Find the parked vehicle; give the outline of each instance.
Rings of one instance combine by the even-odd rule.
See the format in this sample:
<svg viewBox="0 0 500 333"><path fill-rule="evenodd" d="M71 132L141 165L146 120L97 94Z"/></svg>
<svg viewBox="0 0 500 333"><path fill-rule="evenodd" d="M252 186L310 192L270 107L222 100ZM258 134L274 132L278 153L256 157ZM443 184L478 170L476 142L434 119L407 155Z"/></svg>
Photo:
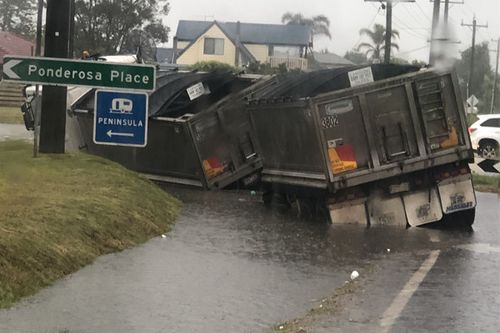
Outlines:
<svg viewBox="0 0 500 333"><path fill-rule="evenodd" d="M479 115L479 120L477 121L469 127L469 131L473 149L477 151L480 156L489 159L500 159L500 114L495 114L493 115Z"/></svg>
<svg viewBox="0 0 500 333"><path fill-rule="evenodd" d="M476 201L468 163L474 159L465 119L465 113L456 78L452 73L439 74L429 70L410 73L391 77L399 71L404 72L401 67L373 66L365 69L373 78L371 83L357 85L355 71L350 69L325 74L315 73L298 81L285 82L250 99L247 108L251 118L263 163L262 180L266 193L263 199L268 200L277 194L285 196L289 202L294 202L301 212L327 208L333 223L394 224L417 226L442 220L452 223L462 222L468 225L473 224ZM304 94L289 94L305 89Z"/></svg>

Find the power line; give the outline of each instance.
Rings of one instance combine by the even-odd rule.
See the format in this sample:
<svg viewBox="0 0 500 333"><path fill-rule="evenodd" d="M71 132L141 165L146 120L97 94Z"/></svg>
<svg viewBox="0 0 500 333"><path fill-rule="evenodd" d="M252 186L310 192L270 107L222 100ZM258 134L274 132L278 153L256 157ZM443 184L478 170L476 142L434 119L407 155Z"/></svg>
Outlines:
<svg viewBox="0 0 500 333"><path fill-rule="evenodd" d="M396 22L396 24L398 24L408 29L410 29L406 31L415 37L425 40L428 40L429 36L424 35L424 34L413 31L411 27L409 26L403 21L397 17L393 17Z"/></svg>
<svg viewBox="0 0 500 333"><path fill-rule="evenodd" d="M423 49L429 48L429 45L427 44L423 46L421 46L421 47L406 51L398 52L398 55L404 54L411 53L422 50Z"/></svg>
<svg viewBox="0 0 500 333"><path fill-rule="evenodd" d="M379 13L380 13L381 7L378 7L378 9L375 15L371 21L371 22L368 27L369 28L371 28L375 22L376 19ZM356 48L357 44L358 46L363 36L360 33L360 35L357 42L355 44L352 49Z"/></svg>
<svg viewBox="0 0 500 333"><path fill-rule="evenodd" d="M421 20L417 20L417 17L412 13L410 11L407 6L403 6L404 10L406 11L410 18L411 17L416 23L417 21L417 25L421 25L422 24ZM419 17L421 17L420 15Z"/></svg>
<svg viewBox="0 0 500 333"><path fill-rule="evenodd" d="M471 25L473 30L472 35L472 40L471 57L470 68L468 84L467 91L468 89L467 97L469 97L469 93L472 93L472 79L474 71L474 62L475 50L476 32L478 28L488 28L488 24L484 25L478 25L475 16L474 16L472 24L465 24L462 22L461 26L471 27Z"/></svg>
<svg viewBox="0 0 500 333"><path fill-rule="evenodd" d="M386 14L385 38L384 63L390 63L390 59L392 44L392 33L393 35L392 27L392 23L393 17L392 13L393 9L393 0L365 0L365 2L385 2ZM396 2L415 2L415 0L399 0Z"/></svg>
<svg viewBox="0 0 500 333"><path fill-rule="evenodd" d="M427 20L428 22L432 22L432 21L428 15L427 15L418 2L416 2L417 7L423 15Z"/></svg>

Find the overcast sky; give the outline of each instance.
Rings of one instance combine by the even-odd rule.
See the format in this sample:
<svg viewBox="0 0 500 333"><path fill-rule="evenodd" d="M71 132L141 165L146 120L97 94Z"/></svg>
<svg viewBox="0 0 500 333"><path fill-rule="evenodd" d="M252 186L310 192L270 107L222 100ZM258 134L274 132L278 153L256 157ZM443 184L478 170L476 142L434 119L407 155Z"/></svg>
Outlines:
<svg viewBox="0 0 500 333"><path fill-rule="evenodd" d="M359 29L367 27L372 27L375 22L385 25L385 10L381 9L380 3L360 0L205 0L169 0L171 7L171 11L165 22L172 28L170 41L175 34L179 19L217 21L238 21L252 23L267 23L280 24L282 14L286 11L303 13L306 17L322 14L327 16L331 22L332 39L321 37L315 39L315 50L326 48L330 51L343 56L345 52L356 46L360 42ZM413 3L407 3L401 2L394 5L393 14L393 25L400 33L400 50L395 56L411 60L416 59L427 61L429 56L429 43L432 12L433 4L428 0L417 0ZM457 4L451 5L450 14L450 21L452 28L461 44L457 44L457 51L470 47L472 38L471 28L460 26L461 22L471 23L475 13L478 25L488 23L489 29L478 29L477 42L500 38L500 0L464 0L465 4ZM496 44L491 42L490 49L495 48ZM463 0L450 0L455 3ZM493 52L490 57L495 57Z"/></svg>

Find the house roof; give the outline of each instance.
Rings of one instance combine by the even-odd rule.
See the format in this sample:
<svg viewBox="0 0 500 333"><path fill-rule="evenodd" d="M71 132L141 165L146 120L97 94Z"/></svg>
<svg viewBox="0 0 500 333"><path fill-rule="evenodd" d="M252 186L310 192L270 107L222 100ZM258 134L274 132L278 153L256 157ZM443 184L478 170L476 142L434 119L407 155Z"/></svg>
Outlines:
<svg viewBox="0 0 500 333"><path fill-rule="evenodd" d="M9 32L0 31L0 63L3 63L3 57L6 55L13 55L30 56L35 46L35 44L13 33Z"/></svg>
<svg viewBox="0 0 500 333"><path fill-rule="evenodd" d="M240 23L240 36L239 40L243 43L254 44L289 45L296 45L301 46L308 45L311 40L311 31L310 27L299 25L284 25L268 24ZM180 20L178 26L176 36L178 41L191 41L196 39L214 23L209 21L200 21ZM237 40L237 22L216 22L232 40Z"/></svg>
<svg viewBox="0 0 500 333"><path fill-rule="evenodd" d="M172 48L165 48L159 47L158 46L156 55L158 64L159 63L173 63L174 57L174 49ZM175 50L177 51L175 53L179 54L179 50Z"/></svg>
<svg viewBox="0 0 500 333"><path fill-rule="evenodd" d="M336 54L332 53L325 53L313 52L314 59L319 63L321 64L330 65L340 65L344 66L355 65L354 63Z"/></svg>
<svg viewBox="0 0 500 333"><path fill-rule="evenodd" d="M237 36L232 36L226 29L226 28L216 21L212 22L208 22L209 24L195 37L191 40L189 45L188 45L182 50L178 54L179 57L186 51L195 43L197 39L205 33L214 25L218 27L231 41L234 45L238 47L242 54L244 58L251 62L257 61L250 51L243 45L242 41L235 38Z"/></svg>

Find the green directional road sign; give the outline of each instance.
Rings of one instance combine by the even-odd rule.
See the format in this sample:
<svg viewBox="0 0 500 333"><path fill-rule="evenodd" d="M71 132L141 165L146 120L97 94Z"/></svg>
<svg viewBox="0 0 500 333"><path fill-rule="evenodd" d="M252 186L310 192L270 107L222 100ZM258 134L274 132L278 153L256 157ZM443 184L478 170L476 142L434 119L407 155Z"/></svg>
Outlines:
<svg viewBox="0 0 500 333"><path fill-rule="evenodd" d="M111 63L102 61L76 60L36 57L5 56L3 66L2 80L14 82L50 85L77 86L84 86L125 89L130 90L153 91L155 88L155 76L156 67L149 65L125 64Z"/></svg>

